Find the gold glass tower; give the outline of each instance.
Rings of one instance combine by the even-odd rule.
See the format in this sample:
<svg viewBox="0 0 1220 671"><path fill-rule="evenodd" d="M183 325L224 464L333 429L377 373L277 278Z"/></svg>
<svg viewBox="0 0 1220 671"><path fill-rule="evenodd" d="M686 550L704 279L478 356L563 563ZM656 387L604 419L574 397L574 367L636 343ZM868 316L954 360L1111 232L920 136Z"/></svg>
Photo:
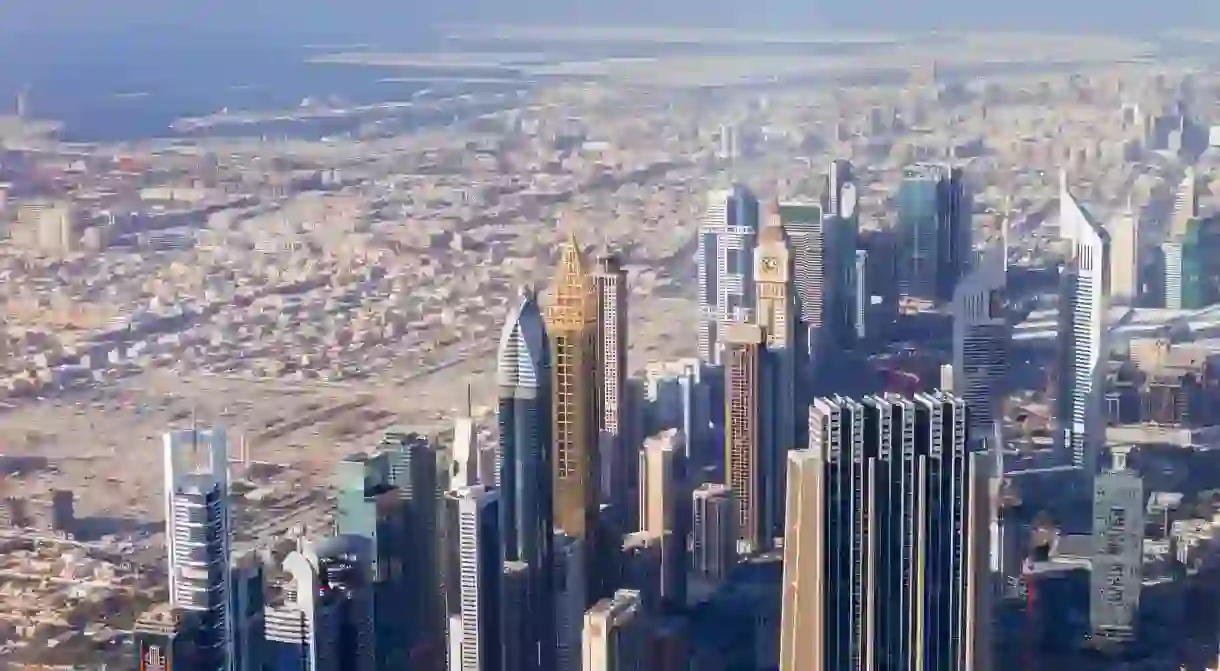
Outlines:
<svg viewBox="0 0 1220 671"><path fill-rule="evenodd" d="M758 325L735 323L726 326L723 357L725 374L725 461L726 479L734 494L738 505L737 513L738 551L749 555L763 550L767 539L766 520L765 466L760 453L760 414L759 391L762 357L763 331Z"/></svg>
<svg viewBox="0 0 1220 671"><path fill-rule="evenodd" d="M588 542L594 530L600 503L595 407L597 307L593 281L587 270L576 237L572 235L562 249L556 273L552 304L546 309L546 321L552 349L553 413L554 525L568 535Z"/></svg>

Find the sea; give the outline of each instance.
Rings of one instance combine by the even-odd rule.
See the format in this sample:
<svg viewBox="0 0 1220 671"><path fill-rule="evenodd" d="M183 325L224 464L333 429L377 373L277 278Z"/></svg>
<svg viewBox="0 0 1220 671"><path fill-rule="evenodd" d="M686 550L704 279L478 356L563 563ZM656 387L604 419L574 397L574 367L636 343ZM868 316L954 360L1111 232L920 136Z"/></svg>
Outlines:
<svg viewBox="0 0 1220 671"><path fill-rule="evenodd" d="M62 139L73 142L112 142L176 136L170 125L179 118L211 115L226 109L231 113L293 109L307 99L317 104L358 105L407 100L438 87L434 84L402 79L433 74L394 68L308 63L311 56L346 50L354 45L289 44L284 40L243 40L206 35L161 34L150 32L67 37L55 43L0 40L0 115L16 112L18 92L25 91L26 118L62 122ZM256 126L240 129L245 134L258 134Z"/></svg>

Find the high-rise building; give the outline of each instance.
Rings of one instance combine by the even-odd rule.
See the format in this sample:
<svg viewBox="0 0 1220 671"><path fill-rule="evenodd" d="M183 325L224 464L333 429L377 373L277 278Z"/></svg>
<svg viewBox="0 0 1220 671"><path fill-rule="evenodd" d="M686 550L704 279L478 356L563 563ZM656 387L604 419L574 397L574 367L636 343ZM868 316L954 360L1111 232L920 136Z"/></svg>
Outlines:
<svg viewBox="0 0 1220 671"><path fill-rule="evenodd" d="M829 237L830 232L825 225L822 208L814 203L780 202L778 211L792 259L791 272L792 289L795 299L796 318L794 326L798 371L796 383L797 404L803 408L813 398L817 384L818 369L832 341L829 337L831 322L829 311L836 302L835 297L837 270L833 264L832 246L835 241ZM802 440L804 432L798 421L797 438Z"/></svg>
<svg viewBox="0 0 1220 671"><path fill-rule="evenodd" d="M298 547L284 559L283 568L289 579L283 586L280 600L265 607L265 667L284 671L375 671L376 664L372 585L371 545L367 538L356 536L336 536L313 542L298 538Z"/></svg>
<svg viewBox="0 0 1220 671"><path fill-rule="evenodd" d="M1179 241L1170 240L1161 244L1162 264L1164 275L1162 282L1164 296L1162 304L1164 308L1178 310L1184 308L1183 255L1183 244Z"/></svg>
<svg viewBox="0 0 1220 671"><path fill-rule="evenodd" d="M731 488L722 484L709 483L700 486L693 492L692 515L692 560L691 565L693 576L713 587L724 582L737 562L736 547L736 507Z"/></svg>
<svg viewBox="0 0 1220 671"><path fill-rule="evenodd" d="M264 613L265 567L264 556L251 549L233 553L230 570L231 604L230 611L233 617L233 654L231 660L230 671L261 671L263 667L263 644L265 637Z"/></svg>
<svg viewBox="0 0 1220 671"><path fill-rule="evenodd" d="M384 435L379 448L388 460L389 484L404 501L410 561L403 562L402 582L411 598L397 607L405 613L401 616L409 632L411 666L422 671L437 671L444 666L447 617L445 609L446 565L442 550L448 530L437 527L445 483L440 476L441 467L437 446L430 436L399 429L391 429Z"/></svg>
<svg viewBox="0 0 1220 671"><path fill-rule="evenodd" d="M689 473L708 467L719 467L723 454L723 444L713 430L713 414L718 408L714 401L713 382L718 369L696 358L685 358L673 361L648 363L644 374L649 407L649 422L652 430L678 428L685 438L684 447ZM638 493L638 482L633 482L631 491Z"/></svg>
<svg viewBox="0 0 1220 671"><path fill-rule="evenodd" d="M824 198L822 203L827 215L839 217L851 217L855 215L857 198L853 167L850 161L838 158L830 163L826 178L826 185Z"/></svg>
<svg viewBox="0 0 1220 671"><path fill-rule="evenodd" d="M501 609L502 667L504 671L523 671L536 668L538 655L537 642L532 640L533 635L529 618L524 614L530 612L531 602L529 591L532 573L529 564L519 561L506 561L503 565L503 572L501 580Z"/></svg>
<svg viewBox="0 0 1220 671"><path fill-rule="evenodd" d="M1069 368L1060 372L1061 384L1069 401L1063 405L1069 413L1070 424L1063 428L1063 439L1073 465L1084 470L1090 479L1095 472L1097 455L1104 440L1104 424L1103 405L1105 366L1108 357L1107 332L1105 322L1109 296L1109 235L1075 199L1067 188L1065 180L1060 197L1060 223L1073 231L1073 255L1067 267L1067 302L1061 306L1062 324L1068 330L1059 337L1068 349L1063 361Z"/></svg>
<svg viewBox="0 0 1220 671"><path fill-rule="evenodd" d="M855 181L853 166L848 160L839 159L831 162L826 179L826 190L823 202L825 213L824 227L827 232L828 248L828 269L832 274L835 290L828 293L827 306L830 330L836 344L841 347L850 346L854 341L854 314L856 310L855 293L852 289L852 277L859 234L858 188Z"/></svg>
<svg viewBox="0 0 1220 671"><path fill-rule="evenodd" d="M686 468L684 436L674 428L647 439L640 453L641 493L640 508L642 512L640 529L649 533L663 535L670 544L663 554L662 597L665 604L678 608L686 604L686 552L687 526L690 519L687 507L690 497Z"/></svg>
<svg viewBox="0 0 1220 671"><path fill-rule="evenodd" d="M595 532L597 511L600 504L597 444L597 420L594 416L597 353L595 348L597 308L593 282L586 268L579 244L573 235L562 249L556 275L553 302L546 309L546 325L551 345L553 410L552 418L555 526L575 538L585 540Z"/></svg>
<svg viewBox="0 0 1220 671"><path fill-rule="evenodd" d="M774 538L782 533L784 453L796 448L797 366L794 324L797 316L792 288L792 262L777 207L776 211L761 230L755 254L756 322L762 328L765 344L762 353L762 368L759 384L759 450L763 460L767 517L764 521L767 537Z"/></svg>
<svg viewBox="0 0 1220 671"><path fill-rule="evenodd" d="M820 327L826 323L825 309L829 301L827 294L833 287L831 259L827 258L829 242L823 224L823 209L815 203L787 201L778 203L778 215L792 255L792 283L797 305L797 318L802 325Z"/></svg>
<svg viewBox="0 0 1220 671"><path fill-rule="evenodd" d="M450 570L448 577L449 646L448 671L494 671L502 665L501 588L503 562L500 557L499 513L497 507L500 503L500 492L479 485L446 493L446 516L451 535L447 548Z"/></svg>
<svg viewBox="0 0 1220 671"><path fill-rule="evenodd" d="M1111 291L1112 301L1116 304L1133 305L1139 297L1142 286L1139 249L1140 237L1139 215L1128 202L1126 211L1111 221L1109 228L1112 244L1110 261Z"/></svg>
<svg viewBox="0 0 1220 671"><path fill-rule="evenodd" d="M583 658L582 671L644 671L643 660L644 629L639 593L631 590L619 590L610 598L602 599L585 613L583 632Z"/></svg>
<svg viewBox="0 0 1220 671"><path fill-rule="evenodd" d="M451 450L452 470L448 485L449 490L483 484L492 488L496 487L496 479L494 473L494 463L488 473L480 474L481 458L477 427L471 410L470 389L468 388L467 412L462 416L455 418L453 443Z"/></svg>
<svg viewBox="0 0 1220 671"><path fill-rule="evenodd" d="M724 327L730 323L751 321L754 304L753 252L759 225L759 203L754 194L741 185L729 190L712 191L708 196L708 202L699 233L697 252L699 318L698 349L700 358L711 363L720 363L719 351Z"/></svg>
<svg viewBox="0 0 1220 671"><path fill-rule="evenodd" d="M132 638L135 655L134 671L171 671L178 668L195 669L199 659L195 646L195 637L198 633L199 613L163 605L141 616L133 627Z"/></svg>
<svg viewBox="0 0 1220 671"><path fill-rule="evenodd" d="M951 300L953 288L967 267L971 248L971 203L961 169L937 165L915 165L906 168L898 194L898 226L902 236L902 259L899 276L900 289L903 295L917 299L947 301Z"/></svg>
<svg viewBox="0 0 1220 671"><path fill-rule="evenodd" d="M1098 474L1094 482L1093 509L1093 537L1095 548L1092 560L1090 600L1090 619L1093 636L1100 640L1119 642L1134 639L1142 582L1145 501L1143 484L1139 474L1126 466L1127 448L1117 446L1112 449L1113 462L1111 468Z"/></svg>
<svg viewBox="0 0 1220 671"><path fill-rule="evenodd" d="M669 533L657 533L646 531L639 531L625 535L621 548L619 583L625 588L637 591L640 595L641 608L650 613L655 613L661 610L664 603L663 587L665 570L665 559L666 547L670 542Z"/></svg>
<svg viewBox="0 0 1220 671"><path fill-rule="evenodd" d="M855 256L849 285L852 291L853 297L851 304L852 312L851 323L854 339L858 341L868 337L868 325L871 302L869 288L867 283L868 251L856 249Z"/></svg>
<svg viewBox="0 0 1220 671"><path fill-rule="evenodd" d="M554 664L554 606L553 553L552 396L553 382L551 346L536 295L528 289L522 292L501 333L497 365L499 440L498 476L500 500L502 554L505 562L522 562L528 567L530 584L527 591L529 602L527 612L516 615L530 628L527 661L545 671L552 669Z"/></svg>
<svg viewBox="0 0 1220 671"><path fill-rule="evenodd" d="M910 398L869 396L859 402L839 397L816 400L810 411L810 448L789 453L787 530L785 536L780 671L887 668L899 670L982 670L990 668L988 593L989 460L987 454L968 452L966 404L952 395L936 392Z"/></svg>
<svg viewBox="0 0 1220 671"><path fill-rule="evenodd" d="M423 597L412 591L405 568L416 547L412 538L406 500L390 481L389 455L385 453L368 454L358 453L344 458L337 467L334 484L337 500L335 523L336 533L367 538L372 548L371 563L373 582L374 621L376 634L375 651L381 668L405 666L410 658L411 614L403 606Z"/></svg>
<svg viewBox="0 0 1220 671"><path fill-rule="evenodd" d="M1192 167L1187 167L1183 178L1176 191L1171 216L1170 229L1169 233L1171 238L1185 236L1189 221L1199 216L1199 179Z"/></svg>
<svg viewBox="0 0 1220 671"><path fill-rule="evenodd" d="M953 308L953 340L952 391L963 398L970 410L970 433L977 439L991 439L993 422L1002 421L1002 396L1005 392L1003 385L1007 370L1011 331L1005 312L1006 268L1006 250L1002 244L990 248L982 260L958 285L954 293Z"/></svg>
<svg viewBox="0 0 1220 671"><path fill-rule="evenodd" d="M577 671L581 663L581 637L582 619L589 599L586 591L589 581L585 573L591 563L585 556L588 550L585 541L558 530L555 535L555 601L553 605L556 637L555 654L557 671Z"/></svg>
<svg viewBox="0 0 1220 671"><path fill-rule="evenodd" d="M737 524L739 554L752 554L767 549L769 537L766 480L768 463L761 451L760 434L760 389L764 335L761 328L752 324L733 324L726 330L724 354L725 386L725 475L734 493L738 511Z"/></svg>
<svg viewBox="0 0 1220 671"><path fill-rule="evenodd" d="M597 351L597 371L595 394L602 492L607 502L615 505L621 515L630 509L631 472L635 467L634 456L627 447L625 426L627 405L628 305L627 274L618 256L607 254L599 257L593 274L597 303L596 347Z"/></svg>
<svg viewBox="0 0 1220 671"><path fill-rule="evenodd" d="M227 440L224 430L219 428L205 429L194 427L167 433L163 437L164 491L170 606L192 612L198 623L194 644L198 669L226 671L233 654L230 571L232 530L230 526L228 452Z"/></svg>

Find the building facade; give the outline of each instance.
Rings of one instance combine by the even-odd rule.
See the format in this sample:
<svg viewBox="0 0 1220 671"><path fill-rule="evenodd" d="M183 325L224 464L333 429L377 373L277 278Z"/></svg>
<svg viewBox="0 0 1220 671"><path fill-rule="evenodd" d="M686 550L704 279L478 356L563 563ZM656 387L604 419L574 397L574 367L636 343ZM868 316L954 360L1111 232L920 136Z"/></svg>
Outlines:
<svg viewBox="0 0 1220 671"><path fill-rule="evenodd" d="M191 612L190 617L196 618L194 649L199 669L226 671L233 654L233 621L230 577L232 531L231 526L227 436L222 428L194 428L169 432L163 438L164 495L170 602L172 607Z"/></svg>
<svg viewBox="0 0 1220 671"><path fill-rule="evenodd" d="M902 670L990 670L988 542L989 511L987 454L968 452L966 404L952 395L938 392L906 398L891 395L853 400L839 397L816 400L810 411L810 448L789 453L787 530L785 538L780 653L780 671L819 671L884 668Z"/></svg>
<svg viewBox="0 0 1220 671"><path fill-rule="evenodd" d="M506 562L521 562L529 572L528 608L521 618L529 630L525 671L536 667L545 671L554 668L554 618L553 543L552 406L553 379L550 343L536 294L528 289L522 292L501 333L497 363L499 446L497 477L500 500L502 555Z"/></svg>
<svg viewBox="0 0 1220 671"><path fill-rule="evenodd" d="M551 346L552 378L552 460L554 528L584 542L588 550L586 559L596 555L601 500L597 430L599 420L594 416L598 358L595 343L597 327L596 298L592 279L586 268L579 244L573 235L562 249L556 275L553 302L546 309L546 324ZM586 570L585 577L591 581L598 577L598 572ZM600 589L591 583L586 594L597 595Z"/></svg>
<svg viewBox="0 0 1220 671"><path fill-rule="evenodd" d="M1073 231L1073 256L1068 265L1066 277L1067 303L1061 307L1061 327L1066 329L1059 339L1068 348L1063 361L1067 367L1060 375L1067 402L1068 420L1063 430L1063 440L1070 463L1086 472L1089 478L1095 473L1097 456L1104 438L1104 386L1105 366L1109 353L1105 320L1109 302L1109 235L1075 199L1063 183L1060 196L1060 223Z"/></svg>
<svg viewBox="0 0 1220 671"><path fill-rule="evenodd" d="M597 381L595 387L595 414L597 418L601 480L600 487L606 501L614 505L620 516L630 510L631 474L635 467L634 460L626 440L627 403L628 301L629 290L626 271L618 257L611 254L604 254L597 259L593 275L597 304L596 348L597 352ZM628 526L634 526L634 520L627 518Z"/></svg>
<svg viewBox="0 0 1220 671"><path fill-rule="evenodd" d="M961 396L970 409L971 435L979 439L989 439L993 436L992 423L1002 421L1002 403L1012 333L1006 314L1005 292L1007 283L1006 249L1000 245L987 250L981 263L963 278L954 292L953 308L953 340L952 391Z"/></svg>
<svg viewBox="0 0 1220 671"><path fill-rule="evenodd" d="M752 320L754 288L753 267L753 253L759 226L759 203L757 197L743 186L737 186L732 189L711 192L700 229L697 247L699 321L698 350L700 358L710 363L720 363L719 352L723 329L730 323Z"/></svg>
<svg viewBox="0 0 1220 671"><path fill-rule="evenodd" d="M618 590L612 597L599 601L584 614L583 629L583 658L582 671L644 671L643 658L645 633L640 612L640 600L638 592L630 590Z"/></svg>
<svg viewBox="0 0 1220 671"><path fill-rule="evenodd" d="M768 546L769 532L768 526L766 476L769 463L761 452L760 397L764 335L761 328L752 324L734 324L726 331L724 352L725 386L725 473L728 484L733 490L737 507L738 551L743 554L761 552Z"/></svg>

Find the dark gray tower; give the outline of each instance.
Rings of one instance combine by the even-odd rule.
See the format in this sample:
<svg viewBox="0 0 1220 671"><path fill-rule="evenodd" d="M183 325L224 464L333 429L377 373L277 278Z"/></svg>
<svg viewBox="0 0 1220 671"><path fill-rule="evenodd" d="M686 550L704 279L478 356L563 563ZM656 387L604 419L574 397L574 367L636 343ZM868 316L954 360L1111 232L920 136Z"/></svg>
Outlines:
<svg viewBox="0 0 1220 671"><path fill-rule="evenodd" d="M506 613L501 622L512 622L522 618L529 626L529 643L520 648L530 659L505 661L514 668L544 671L553 669L555 651L553 565L553 527L551 447L552 376L549 343L543 316L533 288L524 288L501 333L497 358L498 410L500 445L498 465L500 532L503 561L527 564L529 577L527 612Z"/></svg>

